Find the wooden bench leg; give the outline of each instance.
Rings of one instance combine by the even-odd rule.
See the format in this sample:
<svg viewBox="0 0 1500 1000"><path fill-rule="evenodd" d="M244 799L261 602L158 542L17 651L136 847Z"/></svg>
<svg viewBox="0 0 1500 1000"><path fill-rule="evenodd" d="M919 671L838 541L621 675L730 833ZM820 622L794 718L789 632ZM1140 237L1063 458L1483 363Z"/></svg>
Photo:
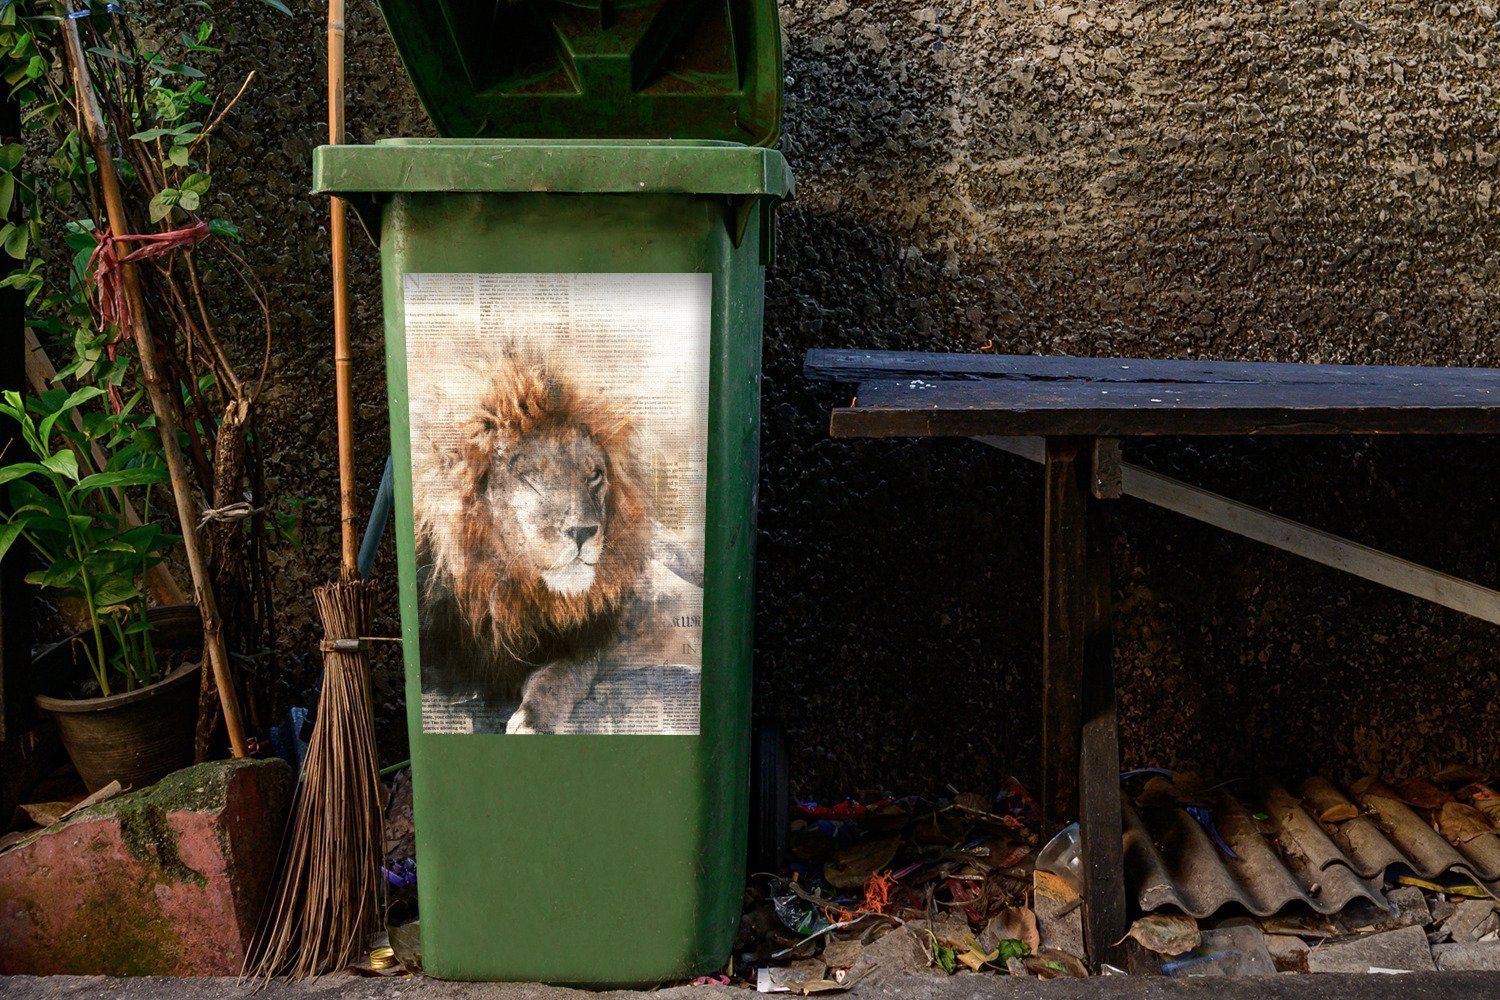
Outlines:
<svg viewBox="0 0 1500 1000"><path fill-rule="evenodd" d="M1120 759L1112 639L1111 584L1107 501L1086 500L1088 536L1087 551L1089 589L1083 669L1083 690L1080 777L1080 823L1084 880L1085 942L1091 961L1119 963L1123 950L1117 944L1126 932L1127 904L1124 877Z"/></svg>
<svg viewBox="0 0 1500 1000"><path fill-rule="evenodd" d="M1085 944L1091 964L1117 959L1115 944L1126 930L1117 718L1113 672L1107 506L1093 497L1092 441L1048 438L1046 456L1046 505L1044 591L1044 817L1048 834L1076 815L1080 824L1084 880L1082 885Z"/></svg>
<svg viewBox="0 0 1500 1000"><path fill-rule="evenodd" d="M1045 460L1043 703L1043 780L1042 787L1043 835L1048 837L1078 816L1082 720L1085 598L1087 462L1078 439L1047 438Z"/></svg>

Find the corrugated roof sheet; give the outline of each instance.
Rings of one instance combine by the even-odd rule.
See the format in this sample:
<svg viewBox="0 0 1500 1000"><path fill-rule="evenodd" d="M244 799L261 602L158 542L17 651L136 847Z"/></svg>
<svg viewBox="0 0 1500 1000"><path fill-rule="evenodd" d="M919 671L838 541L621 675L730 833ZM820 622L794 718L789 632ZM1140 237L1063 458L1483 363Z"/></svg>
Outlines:
<svg viewBox="0 0 1500 1000"><path fill-rule="evenodd" d="M1500 899L1500 835L1484 831L1455 846L1389 787L1374 781L1361 782L1347 793L1325 779L1316 777L1302 784L1299 797L1276 783L1263 784L1257 794L1240 798L1221 790L1214 798L1213 824L1236 858L1217 847L1203 826L1179 805L1125 807L1125 863L1128 884L1143 911L1172 907L1202 919L1232 905L1264 918L1299 903L1328 916L1361 899L1387 907L1382 884L1391 868L1429 879L1455 875L1475 881Z"/></svg>

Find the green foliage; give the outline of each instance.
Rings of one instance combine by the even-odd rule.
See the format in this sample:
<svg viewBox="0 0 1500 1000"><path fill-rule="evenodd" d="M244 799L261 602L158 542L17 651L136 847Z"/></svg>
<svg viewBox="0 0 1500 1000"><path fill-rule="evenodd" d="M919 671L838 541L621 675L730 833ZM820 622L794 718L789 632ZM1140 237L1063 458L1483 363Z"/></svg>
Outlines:
<svg viewBox="0 0 1500 1000"><path fill-rule="evenodd" d="M0 76L22 108L25 144L0 145L0 251L24 263L0 284L23 291L34 316L27 319L46 342L72 344L76 353L59 375L119 385L124 357L111 361L100 348L113 331L99 330L90 303L89 261L102 220L91 215L99 203L87 191L97 167L75 123L61 33L65 9L58 0L0 0ZM229 96L215 91L197 60L219 54L213 4L200 0L191 4L202 20L189 32L144 32L157 40L148 43L131 28L143 16L126 0L124 14L110 14L99 4L79 24L93 81L124 121L114 123L128 138L114 162L129 203L141 206L150 228L165 230L191 224L211 206L214 187L207 151L214 125ZM45 266L62 248L47 245L44 235L64 232L72 266L61 270ZM209 232L217 239L240 241L240 229L232 220L216 216L209 221ZM288 16L291 10L276 0L260 2Z"/></svg>
<svg viewBox="0 0 1500 1000"><path fill-rule="evenodd" d="M92 641L83 648L102 694L132 689L157 679L158 670L146 612L143 577L179 540L154 523L132 524L125 511L126 490L140 489L145 512L149 516L149 488L168 479L150 419L136 415L139 392L117 413L105 408L85 411L84 407L106 393L96 385L71 391L59 387L28 399L8 390L0 401L0 416L17 423L21 439L37 459L0 464L0 485L8 489L9 511L0 515L0 559L6 558L18 541L24 540L40 559L42 567L28 574L26 581L80 602L90 617ZM97 446L109 457L104 469L86 475L77 460Z"/></svg>
<svg viewBox="0 0 1500 1000"><path fill-rule="evenodd" d="M51 390L33 398L5 395L0 419L15 421L36 459L0 465L0 490L8 494L10 513L0 512L0 559L30 548L42 563L27 579L82 603L93 627L87 656L101 690L132 689L157 675L141 579L179 540L151 521L151 489L166 480L153 415L138 413L130 351L110 347L121 335L96 315L93 260L106 224L97 182L100 167L80 129L63 37L70 9L57 0L0 0L0 79L22 111L22 143L0 144L0 251L20 262L0 284L25 294L27 325L50 351L72 350ZM197 61L219 53L213 3L197 0L183 6L199 21L191 31L164 31L146 23L134 0L86 9L75 22L85 51L83 63L113 138L113 158L133 232L165 232L206 219L211 237L227 244L242 237L216 198L209 146L216 126L229 113L235 97L218 91ZM192 250L184 247L148 294L154 330L167 345L175 339L170 324L192 311L175 313L162 305L190 297L163 294L187 284L198 315L206 310L198 288L214 284L216 256L196 259L190 283L175 269ZM177 365L185 435L204 454L214 454L216 428L192 415L222 413L225 389L189 366ZM108 457L104 468L90 474L78 461L96 446ZM126 522L124 498L136 493L145 525ZM120 413L99 404L104 395L131 399ZM283 3L261 0L264 5L290 15Z"/></svg>

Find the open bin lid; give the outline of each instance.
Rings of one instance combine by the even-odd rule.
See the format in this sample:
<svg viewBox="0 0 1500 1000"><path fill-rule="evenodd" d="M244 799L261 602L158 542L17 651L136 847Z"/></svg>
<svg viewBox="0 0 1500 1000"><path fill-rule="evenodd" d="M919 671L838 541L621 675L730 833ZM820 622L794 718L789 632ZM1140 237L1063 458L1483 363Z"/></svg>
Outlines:
<svg viewBox="0 0 1500 1000"><path fill-rule="evenodd" d="M440 134L459 138L615 138L716 140L770 146L779 134L782 88L781 36L775 0L378 0L413 85Z"/></svg>

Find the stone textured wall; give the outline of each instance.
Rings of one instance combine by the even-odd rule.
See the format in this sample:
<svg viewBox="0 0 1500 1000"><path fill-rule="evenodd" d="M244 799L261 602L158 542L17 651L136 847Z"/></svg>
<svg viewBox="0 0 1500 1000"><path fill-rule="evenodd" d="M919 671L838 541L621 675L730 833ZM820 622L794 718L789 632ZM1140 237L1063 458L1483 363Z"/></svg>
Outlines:
<svg viewBox="0 0 1500 1000"><path fill-rule="evenodd" d="M799 358L813 346L1424 364L1500 364L1500 231L1495 200L1500 39L1493 6L1470 2L992 2L942 5L784 2L787 88L783 147L799 177L799 200L781 213L781 256L768 287L755 710L786 721L799 792L823 796L881 784L904 790L991 786L1008 771L1034 781L1039 761L1040 483L1036 468L969 442L828 442L825 415L842 391L803 384ZM1432 760L1500 761L1500 737L1485 719L1496 700L1495 629L1126 500L1117 516L1117 630L1128 761L1197 767L1219 778L1308 770L1419 769ZM321 137L322 24L317 11L286 19L245 9L224 79L256 67L260 76L221 155L236 157L229 193L277 294L277 383L265 432L280 495L317 497L303 550L283 557L289 693L317 676L309 587L335 566L335 499L324 206L308 195L310 149ZM1164 442L1129 451L1135 461L1486 584L1500 584L1495 478L1500 442ZM371 3L359 0L350 12L350 128L354 141L430 132ZM359 239L355 274L364 486L372 493L386 445L377 276L373 248ZM384 660L382 683L384 756L405 756L394 662ZM385 553L382 625L393 627L392 564Z"/></svg>

